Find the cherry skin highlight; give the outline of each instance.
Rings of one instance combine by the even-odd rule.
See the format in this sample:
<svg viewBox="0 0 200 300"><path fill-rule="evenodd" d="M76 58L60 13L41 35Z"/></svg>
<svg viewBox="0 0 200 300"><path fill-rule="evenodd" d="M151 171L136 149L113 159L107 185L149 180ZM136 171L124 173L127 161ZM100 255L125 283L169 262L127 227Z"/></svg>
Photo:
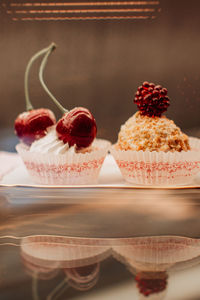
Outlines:
<svg viewBox="0 0 200 300"><path fill-rule="evenodd" d="M85 108L81 107L77 107L66 113L64 115L58 122L56 128L57 134L60 140L61 140L65 143L68 143L70 147L74 145L78 148L85 148L91 145L96 136L97 130L96 122L93 116L89 110Z"/></svg>
<svg viewBox="0 0 200 300"><path fill-rule="evenodd" d="M164 111L166 111L169 105L169 99L167 95L167 89L159 85L155 85L154 83L150 83L146 81L144 82L143 82L142 86L139 86L136 93L135 94L134 103L136 103L138 107L138 108L142 115L146 115L150 117L154 117L156 116L160 117Z"/></svg>
<svg viewBox="0 0 200 300"><path fill-rule="evenodd" d="M37 140L46 135L46 132L48 127L53 125L56 123L56 119L52 111L48 109L40 108L41 109L36 109L21 113L16 119L14 125L16 134L22 142L28 145L30 145L36 140Z"/></svg>

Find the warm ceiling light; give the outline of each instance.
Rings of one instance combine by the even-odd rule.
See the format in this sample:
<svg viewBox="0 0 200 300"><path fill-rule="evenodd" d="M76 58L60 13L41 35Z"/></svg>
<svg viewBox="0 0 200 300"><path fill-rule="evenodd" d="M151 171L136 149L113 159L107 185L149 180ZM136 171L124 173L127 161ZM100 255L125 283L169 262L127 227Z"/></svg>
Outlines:
<svg viewBox="0 0 200 300"><path fill-rule="evenodd" d="M27 18L21 18L22 21L35 21L33 20L40 21L55 21L72 20L100 20L119 19L117 20L124 19L135 19L140 20L149 19L149 18L153 19L156 17L154 16L151 17L147 16L106 16L98 16L100 17L96 16L98 17L45 17L34 17L30 18L26 17ZM18 18L12 18L13 21L19 21L19 20Z"/></svg>
<svg viewBox="0 0 200 300"><path fill-rule="evenodd" d="M53 3L49 2L35 3L15 3L17 2L10 3L10 6L51 6L110 6L133 5L158 5L159 3L159 1L124 1L118 2L120 1L117 1L113 2L65 2Z"/></svg>
<svg viewBox="0 0 200 300"><path fill-rule="evenodd" d="M15 13L18 14L56 14L61 13L59 14L70 13L106 13L115 12L119 13L124 12L153 12L156 10L154 9L143 8L139 9L97 9L90 9L84 10L86 9L78 10L16 10ZM7 13L12 13L12 11L8 10Z"/></svg>
<svg viewBox="0 0 200 300"><path fill-rule="evenodd" d="M160 1L115 1L109 2L105 1L85 2L67 2L66 0L62 2L30 2L12 2L12 0L8 2L5 1L2 6L8 15L9 14L11 16L12 20L17 21L21 20L24 21L29 21L36 20L34 21L71 20L113 20L118 19L122 20L131 19L135 20L154 19L160 11Z"/></svg>

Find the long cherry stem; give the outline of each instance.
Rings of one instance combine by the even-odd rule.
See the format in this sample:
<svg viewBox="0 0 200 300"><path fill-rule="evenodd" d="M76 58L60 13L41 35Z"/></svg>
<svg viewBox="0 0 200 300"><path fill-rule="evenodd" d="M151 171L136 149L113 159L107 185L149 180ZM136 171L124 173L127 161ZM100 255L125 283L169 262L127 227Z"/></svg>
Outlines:
<svg viewBox="0 0 200 300"><path fill-rule="evenodd" d="M30 100L29 94L28 83L30 70L33 63L36 59L46 53L52 45L52 44L48 47L43 49L38 52L33 56L32 56L27 65L25 72L24 84L25 92L26 109L28 111L32 110L33 108L33 107Z"/></svg>
<svg viewBox="0 0 200 300"><path fill-rule="evenodd" d="M43 77L43 73L49 56L56 47L56 46L53 42L51 46L48 50L41 63L39 73L39 79L44 89L53 101L62 112L63 113L69 112L67 111L59 102L49 90L44 81Z"/></svg>

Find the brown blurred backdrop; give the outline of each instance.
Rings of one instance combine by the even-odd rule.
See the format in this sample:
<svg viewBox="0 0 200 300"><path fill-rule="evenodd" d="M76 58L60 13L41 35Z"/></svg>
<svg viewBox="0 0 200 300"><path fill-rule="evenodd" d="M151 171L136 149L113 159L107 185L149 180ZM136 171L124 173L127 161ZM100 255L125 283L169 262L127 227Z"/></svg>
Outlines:
<svg viewBox="0 0 200 300"><path fill-rule="evenodd" d="M6 0L1 8L0 21L0 117L1 138L9 133L14 136L12 129L15 117L25 109L24 92L24 73L27 62L33 54L53 41L59 46L50 58L45 71L45 79L49 88L65 107L70 109L76 106L87 106L95 116L98 127L98 137L106 138L114 142L121 124L125 122L136 110L136 106L133 102L133 96L138 86L145 80L160 84L167 88L171 103L166 116L173 119L182 129L194 135L199 135L200 117L200 0L162 0L159 5L161 10L155 19L128 20L107 20L35 21L13 21L10 15L6 13ZM39 62L33 66L30 79L30 94L34 107L48 107L54 111L59 118L60 113L45 93L39 84L38 75ZM4 149L5 141L1 139L0 147ZM10 128L9 132L4 130Z"/></svg>

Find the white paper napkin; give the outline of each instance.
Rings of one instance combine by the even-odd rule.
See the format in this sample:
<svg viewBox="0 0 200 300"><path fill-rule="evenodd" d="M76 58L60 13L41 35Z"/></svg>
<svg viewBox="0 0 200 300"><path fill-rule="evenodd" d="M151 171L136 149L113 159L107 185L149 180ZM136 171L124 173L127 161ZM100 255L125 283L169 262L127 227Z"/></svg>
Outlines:
<svg viewBox="0 0 200 300"><path fill-rule="evenodd" d="M18 166L22 164L22 162L18 154L14 153L7 152L1 151L0 154L0 180L2 180L5 175L9 173L13 170L17 168Z"/></svg>

